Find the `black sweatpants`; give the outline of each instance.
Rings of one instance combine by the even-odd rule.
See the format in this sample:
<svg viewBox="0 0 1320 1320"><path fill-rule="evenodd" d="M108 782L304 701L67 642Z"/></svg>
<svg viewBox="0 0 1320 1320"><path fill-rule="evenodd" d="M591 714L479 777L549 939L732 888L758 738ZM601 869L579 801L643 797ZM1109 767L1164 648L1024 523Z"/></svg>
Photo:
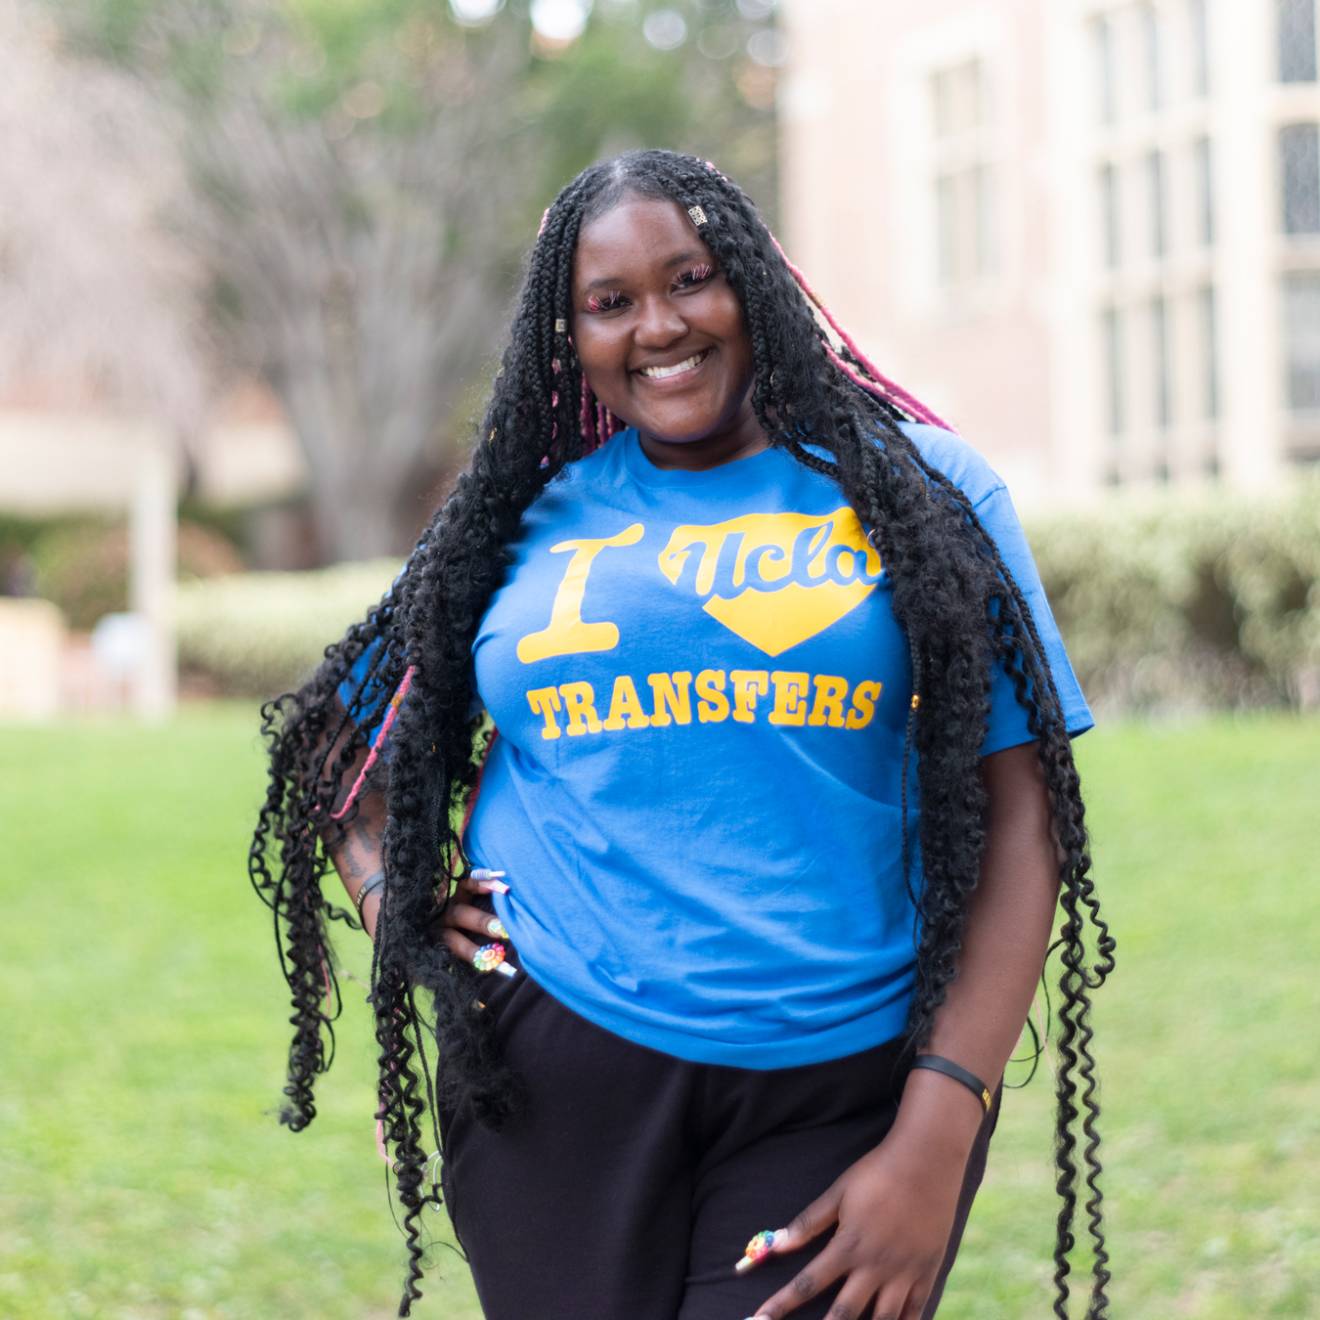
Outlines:
<svg viewBox="0 0 1320 1320"><path fill-rule="evenodd" d="M895 1119L902 1076L895 1076L896 1041L824 1064L765 1071L689 1063L625 1040L575 1015L522 972L515 978L488 975L482 991L509 1060L528 1082L531 1098L522 1116L494 1134L463 1110L442 1114L443 1191L487 1320L741 1320L794 1276L828 1239L824 1236L792 1256L768 1258L743 1276L732 1269L755 1232L782 1227L854 1162L880 1142ZM933 1316L978 1185L998 1110L998 1098L973 1147L943 1270L923 1317ZM821 1320L838 1286L794 1311L797 1320Z"/></svg>

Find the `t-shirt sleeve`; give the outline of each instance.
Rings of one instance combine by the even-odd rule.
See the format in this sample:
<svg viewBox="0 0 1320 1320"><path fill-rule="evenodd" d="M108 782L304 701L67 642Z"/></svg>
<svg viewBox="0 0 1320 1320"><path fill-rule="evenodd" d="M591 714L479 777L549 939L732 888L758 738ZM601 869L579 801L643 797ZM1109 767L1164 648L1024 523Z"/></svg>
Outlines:
<svg viewBox="0 0 1320 1320"><path fill-rule="evenodd" d="M996 544L1002 558L1017 583L1031 611L1058 695L1067 732L1074 737L1093 727L1094 720L1067 655L1024 532L1007 488L999 482L974 505L978 518ZM1035 739L1027 725L1027 711L1019 704L1012 681L1002 664L997 662L992 677L988 728L982 747L982 756Z"/></svg>
<svg viewBox="0 0 1320 1320"><path fill-rule="evenodd" d="M377 636L364 650L338 688L338 696L350 718L357 726L369 726L368 744L373 745L382 723L393 692L383 681L384 659L384 637Z"/></svg>

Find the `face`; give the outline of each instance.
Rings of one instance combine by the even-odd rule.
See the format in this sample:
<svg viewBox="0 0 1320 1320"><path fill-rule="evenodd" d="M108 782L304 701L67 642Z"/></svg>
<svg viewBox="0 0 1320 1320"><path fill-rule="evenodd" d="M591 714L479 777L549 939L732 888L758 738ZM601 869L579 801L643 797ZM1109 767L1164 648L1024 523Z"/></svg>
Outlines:
<svg viewBox="0 0 1320 1320"><path fill-rule="evenodd" d="M740 303L684 210L674 201L626 196L619 204L583 226L579 236L573 271L573 337L579 359L595 396L617 416L638 428L647 454L662 467L705 468L766 447L748 397L753 376L752 351Z"/></svg>

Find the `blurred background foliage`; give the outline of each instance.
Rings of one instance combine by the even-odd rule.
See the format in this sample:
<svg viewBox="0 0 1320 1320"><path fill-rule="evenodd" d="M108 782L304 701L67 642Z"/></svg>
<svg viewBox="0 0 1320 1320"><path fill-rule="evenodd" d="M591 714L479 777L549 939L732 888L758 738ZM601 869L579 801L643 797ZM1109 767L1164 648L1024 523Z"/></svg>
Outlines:
<svg viewBox="0 0 1320 1320"><path fill-rule="evenodd" d="M554 191L590 160L636 145L677 146L709 156L745 185L774 224L777 187L775 93L785 51L774 0L14 0L13 13L45 14L46 30L17 27L8 59L51 56L67 75L24 113L48 118L95 74L95 114L123 130L99 139L105 174L95 177L97 151L68 157L48 147L49 172L78 171L77 188L59 193L50 213L69 211L69 196L108 197L132 172L120 152L150 122L144 166L155 184L140 209L162 209L173 252L159 260L162 281L179 273L148 348L135 348L128 315L96 320L73 307L67 318L143 355L143 378L191 374L214 399L231 383L259 376L273 391L308 460L305 496L224 510L185 498L181 554L180 657L207 690L255 696L293 685L315 663L325 642L377 597L463 459L496 362L523 256ZM1077 670L1097 705L1146 711L1199 705L1320 704L1320 502L1315 481L1248 504L1232 495L1128 497L1032 524L1032 542ZM62 515L39 520L0 516L0 590L46 594L79 630L127 600L124 533L102 519ZM366 565L318 576L232 577L245 565L263 564L261 519L306 511L314 562ZM130 263L143 252L111 241L107 224L81 263L54 252L52 268ZM191 299L188 369L162 349ZM51 286L32 306L65 308L66 288ZM185 451L194 419L186 406L176 420ZM11 210L27 205L36 188L14 191ZM33 211L26 233L49 229ZM54 342L47 319L33 338ZM108 286L88 282L103 304Z"/></svg>
<svg viewBox="0 0 1320 1320"><path fill-rule="evenodd" d="M1099 706L1136 712L1281 704L1314 709L1320 699L1320 479L1311 476L1268 497L1244 501L1223 490L1213 495L1114 500L1087 512L1029 521L1029 535L1051 603L1087 695Z"/></svg>
<svg viewBox="0 0 1320 1320"><path fill-rule="evenodd" d="M520 264L554 192L592 160L635 146L669 146L717 157L773 217L775 189L774 89L783 52L767 0L600 0L506 0L62 0L53 6L72 53L127 76L170 125L188 183L169 209L169 224L200 272L212 379L259 373L273 388L309 459L311 508L324 557L349 561L406 550L462 456L494 366Z"/></svg>
<svg viewBox="0 0 1320 1320"><path fill-rule="evenodd" d="M1137 503L1119 501L1049 519L1028 519L1028 533L1050 600L1085 692L1099 709L1161 713L1210 707L1316 706L1320 697L1320 480L1313 478L1266 499L1244 504L1223 493L1197 501L1171 497ZM317 664L326 641L364 613L391 581L400 564L390 560L299 574L251 574L195 580L180 589L180 656L185 668L226 694L264 696L294 686Z"/></svg>

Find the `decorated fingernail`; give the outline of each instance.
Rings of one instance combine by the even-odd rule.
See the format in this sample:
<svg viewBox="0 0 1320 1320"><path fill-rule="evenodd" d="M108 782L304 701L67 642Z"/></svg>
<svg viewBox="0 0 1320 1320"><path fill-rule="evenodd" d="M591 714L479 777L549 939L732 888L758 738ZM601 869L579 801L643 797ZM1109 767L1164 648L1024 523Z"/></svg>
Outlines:
<svg viewBox="0 0 1320 1320"><path fill-rule="evenodd" d="M755 1265L770 1253L774 1245L775 1239L775 1232L767 1230L763 1230L754 1235L745 1248L744 1255L735 1266L736 1272L743 1272Z"/></svg>
<svg viewBox="0 0 1320 1320"><path fill-rule="evenodd" d="M489 934L500 940L507 940L511 939L510 933L498 917L493 917L486 923L486 928Z"/></svg>
<svg viewBox="0 0 1320 1320"><path fill-rule="evenodd" d="M506 894L510 892L509 886L501 879L507 874L503 871L477 868L471 872L471 878L482 892Z"/></svg>
<svg viewBox="0 0 1320 1320"><path fill-rule="evenodd" d="M504 945L500 943L489 943L478 948L472 958L472 966L480 973L487 973L495 970L504 964L506 953Z"/></svg>
<svg viewBox="0 0 1320 1320"><path fill-rule="evenodd" d="M496 970L500 974L510 979L518 975L518 969L509 963L506 962L499 965Z"/></svg>

